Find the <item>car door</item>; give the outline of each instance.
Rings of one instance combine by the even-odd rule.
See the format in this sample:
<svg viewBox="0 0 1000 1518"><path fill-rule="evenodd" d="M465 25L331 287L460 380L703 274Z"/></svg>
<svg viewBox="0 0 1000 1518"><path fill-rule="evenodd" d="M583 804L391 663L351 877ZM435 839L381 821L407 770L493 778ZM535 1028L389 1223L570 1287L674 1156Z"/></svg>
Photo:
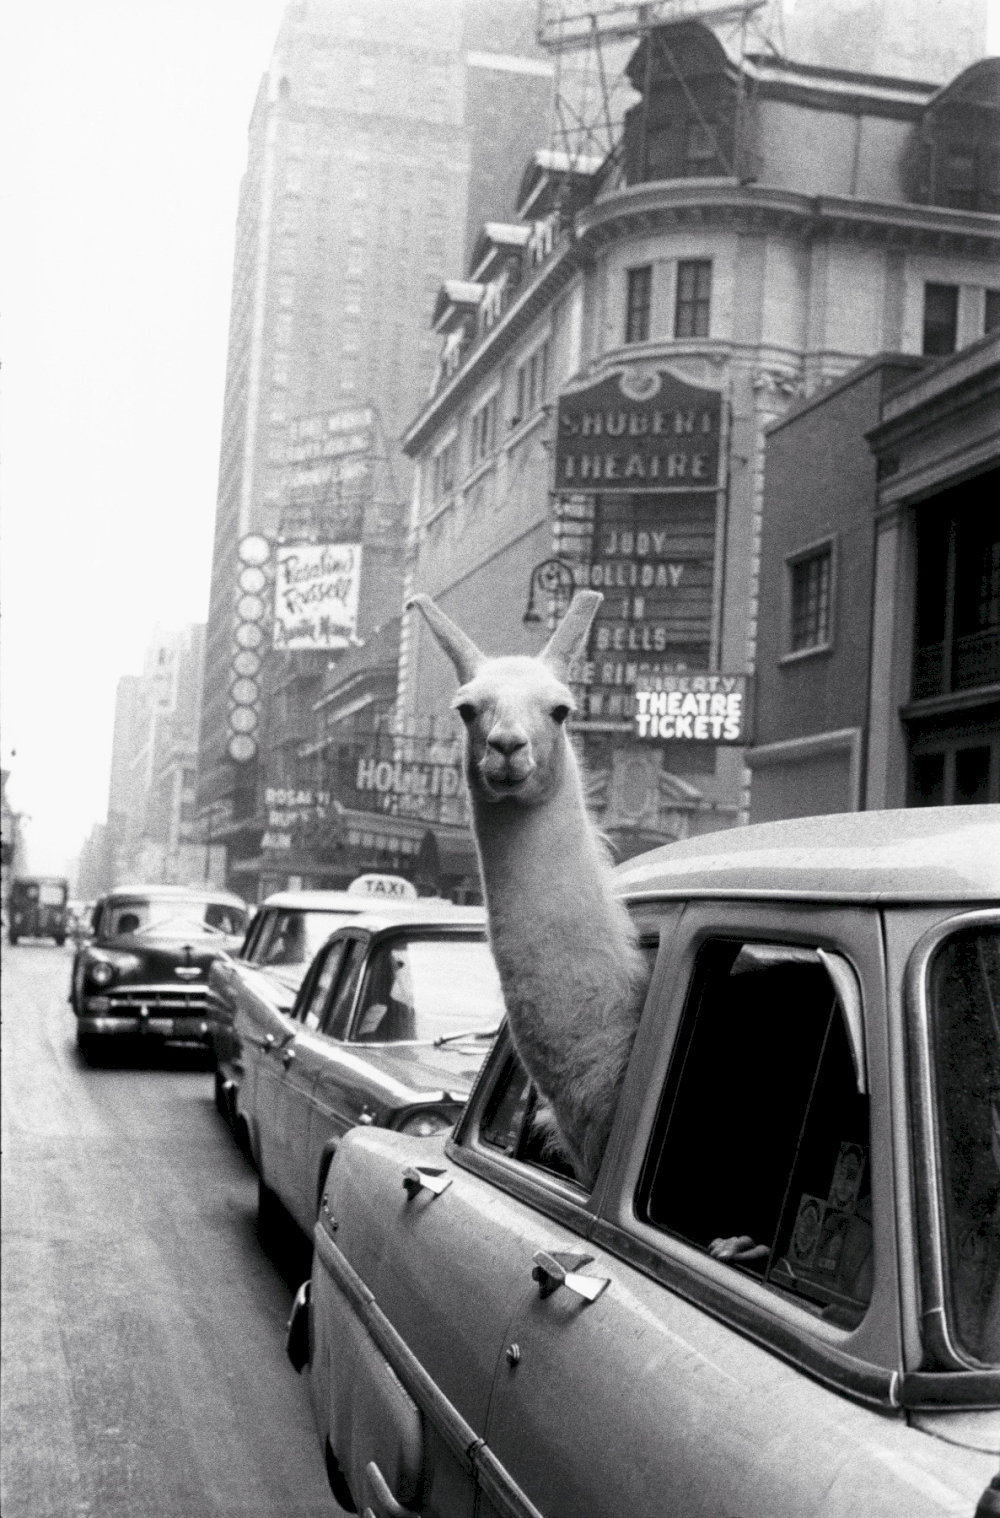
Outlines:
<svg viewBox="0 0 1000 1518"><path fill-rule="evenodd" d="M320 1031L323 1017L347 954L353 947L353 939L336 935L318 952L298 994L292 1016L294 1035L282 1048L272 1051L270 1066L272 1077L271 1097L266 1114L262 1114L260 1141L261 1172L267 1185L274 1190L305 1231L310 1231L315 1220L314 1188L307 1178L309 1130L313 1088L325 1055L326 1040Z"/></svg>
<svg viewBox="0 0 1000 1518"><path fill-rule="evenodd" d="M486 1436L510 1493L521 1493L548 1518L684 1513L686 1518L772 1518L943 1511L931 1480L919 1495L920 1442L902 1422L890 1419L900 1355L891 1131L881 949L876 913L696 903L689 910L647 1004L595 1203L600 1214L587 1241L560 1240L579 1276L600 1284L592 1302L553 1272L523 1293L509 1331L509 1358L499 1363ZM484 1516L510 1510L486 1501Z"/></svg>

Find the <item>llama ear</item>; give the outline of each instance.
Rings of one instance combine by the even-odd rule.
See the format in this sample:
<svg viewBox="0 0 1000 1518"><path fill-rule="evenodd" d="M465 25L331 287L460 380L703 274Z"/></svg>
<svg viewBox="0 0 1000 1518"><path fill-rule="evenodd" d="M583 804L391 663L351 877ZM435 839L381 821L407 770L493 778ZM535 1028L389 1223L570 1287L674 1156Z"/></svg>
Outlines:
<svg viewBox="0 0 1000 1518"><path fill-rule="evenodd" d="M454 663L461 685L473 677L485 661L485 656L472 641L426 594L419 593L406 602L406 609L417 607L425 618L441 647Z"/></svg>
<svg viewBox="0 0 1000 1518"><path fill-rule="evenodd" d="M538 657L550 665L560 678L567 679L570 664L583 654L594 617L604 598L598 591L582 590L576 593L565 616Z"/></svg>

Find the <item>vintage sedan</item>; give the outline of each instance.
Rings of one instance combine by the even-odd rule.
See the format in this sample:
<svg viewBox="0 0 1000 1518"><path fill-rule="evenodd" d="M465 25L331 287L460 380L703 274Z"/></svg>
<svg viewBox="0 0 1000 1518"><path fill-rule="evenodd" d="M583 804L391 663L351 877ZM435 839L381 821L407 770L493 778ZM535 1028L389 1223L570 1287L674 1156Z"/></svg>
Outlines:
<svg viewBox="0 0 1000 1518"><path fill-rule="evenodd" d="M495 1044L455 1133L421 1141L406 1133L357 1129L340 1143L323 1191L310 1286L299 1293L288 1336L293 1363L308 1362L311 1398L333 1488L342 1503L380 1515L631 1518L939 1518L1000 1513L1000 808L972 807L804 819L713 835L656 851L619 867L616 882L656 962L610 1139L594 1189L587 1190L541 1147L531 1118L536 1095L505 1034Z"/></svg>
<svg viewBox="0 0 1000 1518"><path fill-rule="evenodd" d="M355 1125L391 1127L419 1137L453 1128L504 1014L498 978L486 940L483 910L422 902L412 907L392 906L364 914L335 933L314 960L297 996L287 1037L266 1035L246 1050L245 1063L250 1075L237 1094L237 1118L243 1142L260 1171L260 1226L266 1234L286 1211L308 1235L313 1230L326 1171L344 1133Z"/></svg>
<svg viewBox="0 0 1000 1518"><path fill-rule="evenodd" d="M298 891L272 894L259 906L239 952L216 959L209 973L209 1040L216 1060L215 1097L218 1109L231 1125L235 1123L235 1097L244 1074L243 1036L257 1042L270 1033L274 1039L288 1037L288 1016L307 970L323 942L339 926L357 916L371 905L364 895L340 891ZM240 1013L240 1036L236 1031L237 1009Z"/></svg>
<svg viewBox="0 0 1000 1518"><path fill-rule="evenodd" d="M211 965L223 952L236 949L244 937L248 921L248 909L238 897L225 892L162 885L118 887L99 900L93 912L92 940L74 954L69 998L76 1016L76 1041L84 1054L93 1054L103 1041L131 1036L206 1044L208 1033L207 981Z"/></svg>

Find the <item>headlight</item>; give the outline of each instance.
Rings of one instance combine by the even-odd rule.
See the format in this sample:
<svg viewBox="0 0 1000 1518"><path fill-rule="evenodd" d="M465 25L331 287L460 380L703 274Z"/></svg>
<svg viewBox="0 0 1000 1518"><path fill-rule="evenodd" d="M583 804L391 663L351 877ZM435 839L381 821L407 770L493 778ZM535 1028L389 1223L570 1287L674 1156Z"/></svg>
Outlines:
<svg viewBox="0 0 1000 1518"><path fill-rule="evenodd" d="M437 1109L423 1109L408 1116L396 1125L398 1131L421 1137L428 1137L452 1129L457 1119L455 1114Z"/></svg>
<svg viewBox="0 0 1000 1518"><path fill-rule="evenodd" d="M87 967L87 978L94 984L104 986L109 984L114 977L115 968L109 961L101 959L91 962Z"/></svg>

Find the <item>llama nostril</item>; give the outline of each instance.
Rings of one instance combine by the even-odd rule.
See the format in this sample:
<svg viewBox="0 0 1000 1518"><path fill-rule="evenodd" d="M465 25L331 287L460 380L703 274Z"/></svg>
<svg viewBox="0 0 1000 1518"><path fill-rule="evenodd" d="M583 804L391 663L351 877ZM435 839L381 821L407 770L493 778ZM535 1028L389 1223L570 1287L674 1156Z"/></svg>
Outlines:
<svg viewBox="0 0 1000 1518"><path fill-rule="evenodd" d="M508 758L513 754L527 745L527 738L517 733L501 732L492 732L486 741L489 746Z"/></svg>

